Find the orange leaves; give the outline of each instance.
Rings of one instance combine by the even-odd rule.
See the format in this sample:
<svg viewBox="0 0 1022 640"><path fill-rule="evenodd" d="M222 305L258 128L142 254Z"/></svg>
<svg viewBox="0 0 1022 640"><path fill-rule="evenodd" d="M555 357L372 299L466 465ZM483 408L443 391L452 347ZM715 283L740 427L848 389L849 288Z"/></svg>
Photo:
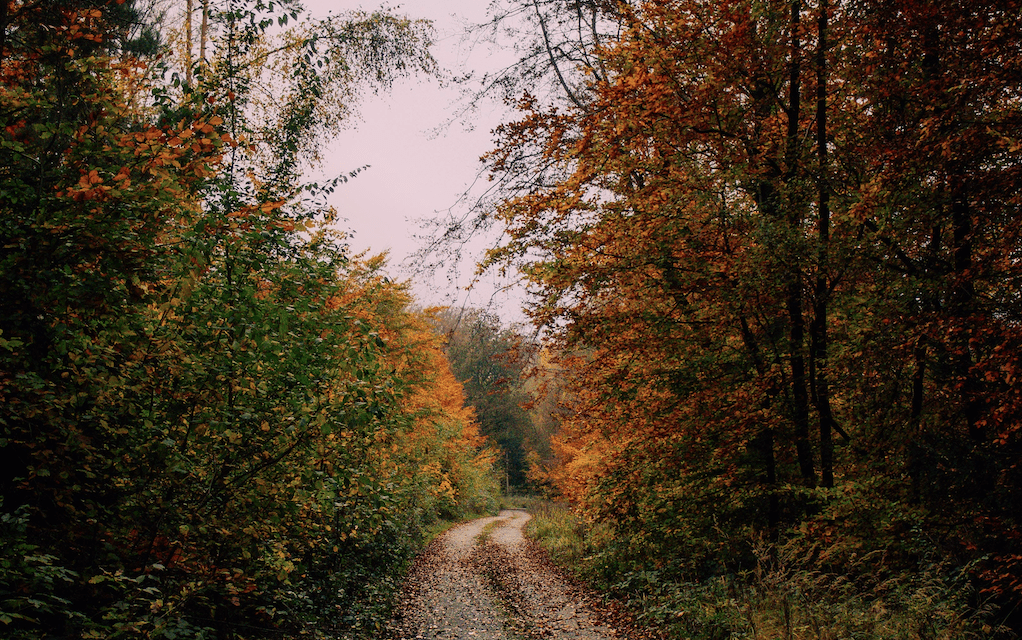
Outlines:
<svg viewBox="0 0 1022 640"><path fill-rule="evenodd" d="M83 174L79 182L80 186L84 189L90 188L93 185L102 183L103 179L98 174L97 170L90 170L87 174Z"/></svg>
<svg viewBox="0 0 1022 640"><path fill-rule="evenodd" d="M247 206L232 212L227 213L227 218L245 218L253 215L260 214L267 215L279 210L287 204L284 200L280 200L272 202L265 202L260 204ZM292 230L296 227L293 222L285 220L273 221L272 225L288 230Z"/></svg>
<svg viewBox="0 0 1022 640"><path fill-rule="evenodd" d="M419 478L443 510L456 509L465 496L484 496L493 459L490 455L482 455L485 442L480 433L473 411L465 405L465 398L461 383L455 378L441 348L440 339L433 330L425 313L408 311L406 294L402 286L367 280L371 292L355 289L355 295L348 304L355 308L362 307L365 312L357 314L382 335L386 333L385 354L388 365L402 382L404 389L400 399L401 408L409 420L409 428L398 435L392 454L401 467ZM381 294L393 300L377 307L366 307L366 301ZM365 266L373 273L384 265L371 258Z"/></svg>
<svg viewBox="0 0 1022 640"><path fill-rule="evenodd" d="M113 180L118 183L118 187L122 189L126 189L131 187L130 170L128 167L122 167L114 177Z"/></svg>
<svg viewBox="0 0 1022 640"><path fill-rule="evenodd" d="M58 191L58 196L67 195L77 202L84 202L96 200L105 200L114 187L103 185L104 179L100 177L97 170L91 170L86 173L83 171L76 188L71 188L64 191Z"/></svg>
<svg viewBox="0 0 1022 640"><path fill-rule="evenodd" d="M73 42L77 40L82 40L95 43L102 43L106 37L107 29L103 23L104 13L98 9L76 10L66 8L63 12L64 23L58 27L63 32L69 42ZM75 51L69 47L68 51L69 55L74 55Z"/></svg>
<svg viewBox="0 0 1022 640"><path fill-rule="evenodd" d="M133 136L136 142L141 143L165 139L165 132L154 127L151 127L144 132L136 132Z"/></svg>
<svg viewBox="0 0 1022 640"><path fill-rule="evenodd" d="M76 148L91 148L100 144L107 153L114 152L124 156L116 173L104 175L102 169L82 168L78 182L72 187L58 189L58 195L68 196L78 202L104 201L112 197L122 197L123 192L132 189L157 194L157 199L164 199L188 183L213 175L222 158L219 151L223 143L231 141L229 136L219 134L214 125L223 121L215 116L207 120L182 121L177 128L148 126L136 131L119 133L101 121L78 126L75 131L73 146L65 152L72 157L77 153Z"/></svg>
<svg viewBox="0 0 1022 640"><path fill-rule="evenodd" d="M550 472L564 492L593 504L614 503L613 510L627 511L667 487L692 482L687 474L703 469L727 469L721 484L737 483L737 473L751 473L743 460L750 443L766 425L783 422L781 408L765 409L764 381L772 367L755 365L761 338L776 343L783 299L764 256L778 240L759 233L768 223L757 199L757 185L785 145L790 115L780 106L778 93L790 69L781 26L768 17L751 26L746 4L685 2L640 4L622 37L598 52L609 70L605 81L592 83L591 102L567 113L543 112L530 100L524 118L502 129L504 149L491 155L499 169L510 159L541 148L544 160L527 192L502 204L500 212L511 241L489 257L519 265L538 291L534 319L558 328L556 346L564 352L578 354L569 367L572 403L557 444L562 466ZM677 467L651 469L661 456L674 459Z"/></svg>
<svg viewBox="0 0 1022 640"><path fill-rule="evenodd" d="M12 122L4 127L5 132L13 138L23 133L26 123L27 122L23 119L16 121Z"/></svg>

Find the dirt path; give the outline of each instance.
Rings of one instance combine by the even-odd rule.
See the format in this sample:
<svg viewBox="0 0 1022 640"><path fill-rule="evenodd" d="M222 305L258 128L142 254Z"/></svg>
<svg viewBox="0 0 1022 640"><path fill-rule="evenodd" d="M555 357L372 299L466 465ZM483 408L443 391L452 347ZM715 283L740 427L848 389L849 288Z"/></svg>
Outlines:
<svg viewBox="0 0 1022 640"><path fill-rule="evenodd" d="M593 595L568 581L552 566L538 547L524 538L522 528L531 516L524 511L506 510L497 516L478 519L453 528L433 542L419 557L410 573L398 610L390 626L390 637L401 640L431 639L514 640L528 638L551 638L569 640L613 640L632 637L622 623L612 626L607 622L613 616Z"/></svg>

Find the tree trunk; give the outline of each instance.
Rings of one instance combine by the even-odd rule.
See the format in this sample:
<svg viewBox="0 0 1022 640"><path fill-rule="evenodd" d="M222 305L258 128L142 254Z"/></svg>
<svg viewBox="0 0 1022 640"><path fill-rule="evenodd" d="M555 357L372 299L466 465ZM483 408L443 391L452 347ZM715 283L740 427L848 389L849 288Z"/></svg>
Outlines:
<svg viewBox="0 0 1022 640"><path fill-rule="evenodd" d="M833 428L834 422L829 394L828 325L829 282L830 202L827 138L827 74L826 62L828 17L828 0L820 0L818 20L818 42L816 66L817 78L817 108L816 113L817 129L818 183L818 224L817 233L818 249L814 317L811 329L813 369L815 373L814 385L817 411L819 416L821 482L824 487L833 487Z"/></svg>
<svg viewBox="0 0 1022 640"><path fill-rule="evenodd" d="M199 57L201 64L205 65L206 61L206 51L208 32L208 24L209 0L202 0L202 15L200 29L200 42Z"/></svg>
<svg viewBox="0 0 1022 640"><path fill-rule="evenodd" d="M185 72L186 84L190 86L192 81L192 44L193 40L192 25L192 16L194 9L194 0L186 0L185 25Z"/></svg>
<svg viewBox="0 0 1022 640"><path fill-rule="evenodd" d="M791 256L792 260L785 293L789 324L789 360L792 378L793 417L795 430L795 443L801 477L806 486L816 486L816 476L809 433L809 399L807 389L806 363L804 354L805 336L804 304L800 269L797 256ZM799 163L799 124L801 93L801 1L795 0L791 4L791 42L788 95L786 146L786 181L790 181L796 174ZM789 203L788 221L791 232L799 234L803 218L800 204Z"/></svg>
<svg viewBox="0 0 1022 640"><path fill-rule="evenodd" d="M966 200L963 180L957 178L952 187L953 262L954 268L951 297L953 313L961 325L955 328L963 332L970 323L969 317L972 312L976 295L970 271L972 267L972 212ZM972 355L968 333L955 340L955 373L960 382L961 400L969 438L981 443L986 435L981 423L982 404L980 398L980 383L972 369L974 361Z"/></svg>
<svg viewBox="0 0 1022 640"><path fill-rule="evenodd" d="M775 443L775 433L773 428L768 426L762 429L752 441L752 446L759 451L762 456L767 489L769 493L768 516L768 526L772 535L777 532L780 522L780 503L777 491L777 481ZM762 378L766 376L768 371L753 333L745 316L740 313L739 322L743 341L750 355L758 375ZM771 405L771 400L776 394L776 390L770 390L762 405L765 410Z"/></svg>

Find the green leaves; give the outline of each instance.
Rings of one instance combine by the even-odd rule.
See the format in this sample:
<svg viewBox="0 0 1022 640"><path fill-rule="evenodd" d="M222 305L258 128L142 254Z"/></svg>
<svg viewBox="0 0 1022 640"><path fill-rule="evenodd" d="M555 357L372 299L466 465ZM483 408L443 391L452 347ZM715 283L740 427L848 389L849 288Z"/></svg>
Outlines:
<svg viewBox="0 0 1022 640"><path fill-rule="evenodd" d="M395 575L414 549L422 526L436 517L434 487L416 476L425 461L398 447L418 416L406 396L430 377L426 370L400 367L391 341L411 339L409 301L399 286L349 261L342 239L329 229L334 218L302 183L297 169L334 119L322 98L330 87L347 86L337 97L348 101L362 78L380 82L409 69L407 57L430 60L420 26L377 13L372 24L348 25L373 45L333 48L330 66L317 57L309 38L286 36L278 67L265 67L260 33L273 23L261 2L216 15L216 58L185 90L148 86L151 70L140 60L81 54L66 39L114 9L85 3L31 3L12 14L0 83L0 173L6 185L0 196L0 491L0 621L5 637L36 638L46 636L166 638L222 635L243 624L245 637L375 626L366 616L380 615ZM446 456L449 511L461 509L453 486L477 497L491 488L468 418L450 430L424 429L429 448ZM272 117L254 106L251 82L261 74L296 80ZM341 56L375 49L394 57L341 60ZM348 27L335 21L319 35L333 37ZM286 14L272 13L287 27L297 14L290 5Z"/></svg>

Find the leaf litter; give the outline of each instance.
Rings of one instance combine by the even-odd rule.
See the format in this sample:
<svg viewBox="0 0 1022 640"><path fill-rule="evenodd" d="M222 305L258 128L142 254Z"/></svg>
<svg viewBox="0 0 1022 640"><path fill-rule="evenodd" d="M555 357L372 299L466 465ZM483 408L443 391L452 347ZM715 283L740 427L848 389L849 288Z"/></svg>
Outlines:
<svg viewBox="0 0 1022 640"><path fill-rule="evenodd" d="M637 640L645 636L632 627L627 616L617 607L604 603L600 597L568 577L553 565L543 550L523 535L523 527L531 516L523 510L504 510L497 516L482 518L454 527L432 542L418 557L409 574L393 619L388 628L391 640L521 640L542 639L571 640Z"/></svg>

